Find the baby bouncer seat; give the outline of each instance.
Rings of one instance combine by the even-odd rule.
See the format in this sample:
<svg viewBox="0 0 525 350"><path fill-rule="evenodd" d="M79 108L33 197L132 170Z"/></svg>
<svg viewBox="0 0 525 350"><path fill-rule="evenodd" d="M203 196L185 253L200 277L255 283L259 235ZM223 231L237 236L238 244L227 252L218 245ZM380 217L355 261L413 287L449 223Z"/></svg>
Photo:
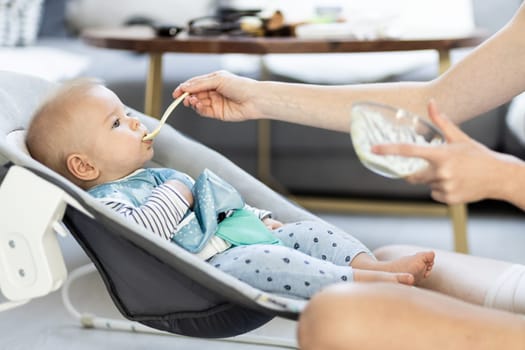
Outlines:
<svg viewBox="0 0 525 350"><path fill-rule="evenodd" d="M31 158L25 149L24 132L36 107L55 85L35 77L0 70L0 159L3 163L0 172L0 288L11 304L21 303L57 289L66 281L67 273L56 238L56 234L71 234L94 264L115 306L126 319L159 330L181 335L205 338L220 338L236 336L257 328L277 316L296 320L306 301L267 293L252 287L222 272L176 245L161 239L139 226L125 220L64 178ZM221 155L166 125L155 141L155 156L151 165L178 169L196 178L206 167L236 187L248 204L273 211L281 221L320 220L315 216L293 204L268 188ZM151 131L158 121L141 113L135 113Z"/></svg>

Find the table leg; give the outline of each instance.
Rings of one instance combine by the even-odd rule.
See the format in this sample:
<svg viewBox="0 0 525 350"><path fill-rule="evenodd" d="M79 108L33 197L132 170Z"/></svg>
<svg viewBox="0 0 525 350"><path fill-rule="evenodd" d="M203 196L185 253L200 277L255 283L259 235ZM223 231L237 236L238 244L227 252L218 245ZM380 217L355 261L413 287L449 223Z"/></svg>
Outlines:
<svg viewBox="0 0 525 350"><path fill-rule="evenodd" d="M445 49L443 50L438 50L439 58L439 75L440 75L446 72L451 65L450 52L449 50Z"/></svg>
<svg viewBox="0 0 525 350"><path fill-rule="evenodd" d="M467 228L467 218L468 220L467 206L464 204L456 204L448 206L449 213L448 214L451 219L453 225L454 239L454 251L462 253L468 253Z"/></svg>
<svg viewBox="0 0 525 350"><path fill-rule="evenodd" d="M160 118L160 114L162 95L162 53L150 53L148 76L147 76L145 96L144 109L144 113L151 116L156 118Z"/></svg>
<svg viewBox="0 0 525 350"><path fill-rule="evenodd" d="M454 247L455 251L463 253L468 253L467 228L468 213L466 204L448 205L448 215L452 222L454 237ZM438 51L439 57L439 73L440 75L446 72L450 68L451 64L450 51L445 49Z"/></svg>

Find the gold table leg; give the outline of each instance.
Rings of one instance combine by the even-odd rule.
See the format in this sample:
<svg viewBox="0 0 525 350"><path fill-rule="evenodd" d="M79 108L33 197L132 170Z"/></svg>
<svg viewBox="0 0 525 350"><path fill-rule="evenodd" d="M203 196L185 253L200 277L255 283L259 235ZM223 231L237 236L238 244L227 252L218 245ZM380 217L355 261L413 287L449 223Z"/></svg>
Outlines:
<svg viewBox="0 0 525 350"><path fill-rule="evenodd" d="M454 251L462 253L468 253L467 226L468 215L467 210L467 206L464 204L456 204L448 206L449 212L448 214L451 219L453 227L454 237Z"/></svg>
<svg viewBox="0 0 525 350"><path fill-rule="evenodd" d="M439 75L443 74L449 67L450 69L451 64L450 51L448 50L438 50L439 58Z"/></svg>
<svg viewBox="0 0 525 350"><path fill-rule="evenodd" d="M145 98L144 109L144 113L148 115L156 118L160 118L161 103L162 97L162 53L150 53L149 66L146 84Z"/></svg>
<svg viewBox="0 0 525 350"><path fill-rule="evenodd" d="M468 213L466 204L448 205L448 215L452 222L454 238L454 250L461 253L468 253L467 225ZM450 50L438 50L439 58L439 73L440 75L446 72L451 66Z"/></svg>

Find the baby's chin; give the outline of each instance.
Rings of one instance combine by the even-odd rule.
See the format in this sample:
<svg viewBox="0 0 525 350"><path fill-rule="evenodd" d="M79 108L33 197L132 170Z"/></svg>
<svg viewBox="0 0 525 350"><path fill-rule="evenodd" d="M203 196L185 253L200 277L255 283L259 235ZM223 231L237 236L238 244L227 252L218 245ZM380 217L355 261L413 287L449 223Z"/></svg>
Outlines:
<svg viewBox="0 0 525 350"><path fill-rule="evenodd" d="M154 155L154 151L152 147L151 149L148 149L148 153L145 156L143 160L142 167L144 167L148 161L149 162L152 161Z"/></svg>

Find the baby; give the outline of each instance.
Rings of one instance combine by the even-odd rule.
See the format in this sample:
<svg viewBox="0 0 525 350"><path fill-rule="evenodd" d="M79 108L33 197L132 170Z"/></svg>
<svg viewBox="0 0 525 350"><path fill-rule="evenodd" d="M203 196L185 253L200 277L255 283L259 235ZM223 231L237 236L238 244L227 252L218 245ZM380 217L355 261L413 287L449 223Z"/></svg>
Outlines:
<svg viewBox="0 0 525 350"><path fill-rule="evenodd" d="M148 131L138 119L134 118L114 93L95 80L78 79L64 84L38 108L27 131L26 143L30 153L34 158L84 189L121 215L145 227L163 239L172 240L182 221L192 209L194 198L192 192L194 181L187 175L172 169L156 168L144 168L144 164L154 156L153 141L142 140ZM346 233L323 222L307 221L284 224L272 217L272 213L246 205L243 209L247 209L265 224L277 243L237 245L215 235L206 244L203 258L216 267L259 289L274 293L309 298L324 286L343 281L383 281L413 285L428 276L434 263L434 252L422 252L391 261L377 261L371 252L360 242Z"/></svg>

